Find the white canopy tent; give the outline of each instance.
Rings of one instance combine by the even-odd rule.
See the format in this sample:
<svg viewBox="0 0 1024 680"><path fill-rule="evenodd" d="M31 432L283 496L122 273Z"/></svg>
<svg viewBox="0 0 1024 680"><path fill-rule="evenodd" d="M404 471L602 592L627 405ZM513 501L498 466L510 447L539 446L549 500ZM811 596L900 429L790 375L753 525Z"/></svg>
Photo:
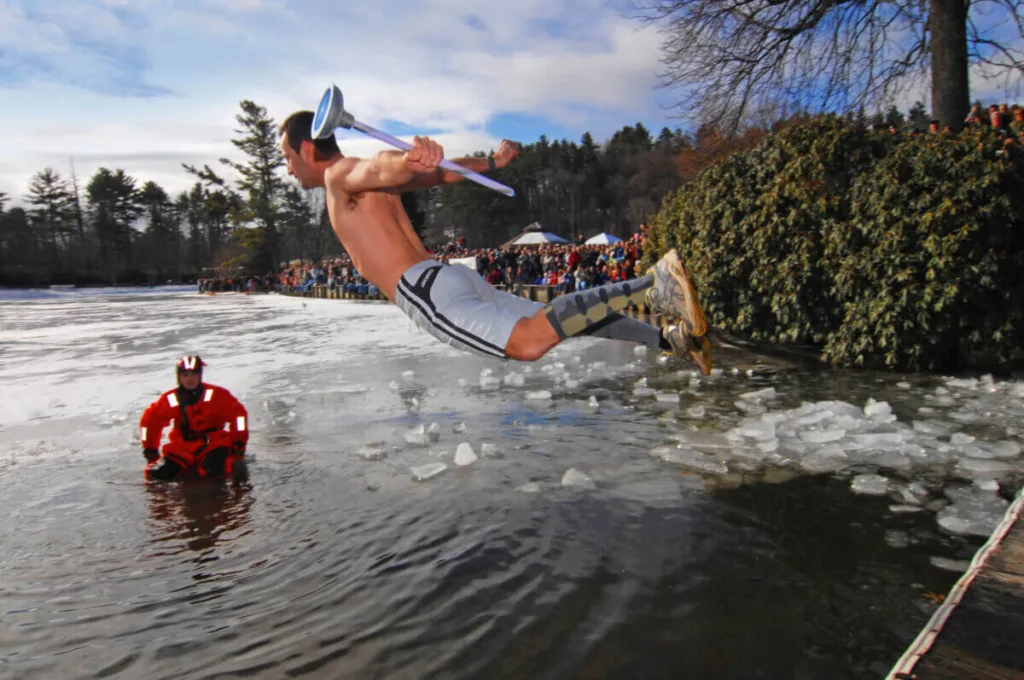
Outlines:
<svg viewBox="0 0 1024 680"><path fill-rule="evenodd" d="M553 233L545 231L542 225L538 222L534 222L524 228L520 235L502 244L500 248L506 248L518 245L559 244L569 243L568 241Z"/></svg>
<svg viewBox="0 0 1024 680"><path fill-rule="evenodd" d="M618 243L624 240L612 234L603 232L586 240L584 244L593 245L608 245Z"/></svg>
<svg viewBox="0 0 1024 680"><path fill-rule="evenodd" d="M569 242L567 240L553 233L540 231L541 232L530 232L523 234L512 242L511 245L525 245L548 244L564 244Z"/></svg>

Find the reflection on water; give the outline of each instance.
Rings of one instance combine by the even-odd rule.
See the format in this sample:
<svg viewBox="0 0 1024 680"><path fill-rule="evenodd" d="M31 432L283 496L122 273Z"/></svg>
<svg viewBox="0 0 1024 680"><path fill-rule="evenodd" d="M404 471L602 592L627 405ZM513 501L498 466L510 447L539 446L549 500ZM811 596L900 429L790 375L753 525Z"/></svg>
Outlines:
<svg viewBox="0 0 1024 680"><path fill-rule="evenodd" d="M958 574L934 567L932 559L967 560L982 539L941 532L932 511L894 512L891 497L850 494L851 471L815 475L782 463L702 477L650 454L679 432L721 434L748 416L736 404L740 394L772 386L780 392L772 410L797 408L803 400L886 398L903 423L918 414L930 380L850 372L732 375L701 383L621 346L586 344L534 367L503 366L484 376L485 363L440 351L386 306L314 305L272 298L153 295L145 299L0 303L0 326L15 328L0 367L5 408L0 421L0 677L27 678L595 678L876 678L885 673L935 609L928 592L946 592ZM211 381L229 386L247 405L252 420L248 474L238 479L145 484L135 428L140 411L172 376L168 358L198 346L209 360ZM977 437L1014 438L1007 425L982 422L987 407L967 412ZM442 474L421 484L412 480L411 467L433 462L448 465ZM641 377L654 389L676 391L678 402L636 397ZM565 488L560 481L570 467L586 473L594 488ZM461 442L470 442L480 457L470 466L455 465L454 452ZM436 440L416 443L405 438L413 428L437 424ZM166 321L189 315L190 337L181 339ZM946 481L941 469L926 481L936 501ZM525 398L540 388L553 391L551 400ZM514 369L525 384L503 382Z"/></svg>
<svg viewBox="0 0 1024 680"><path fill-rule="evenodd" d="M249 520L253 497L247 466L241 466L241 471L230 480L218 479L198 479L183 483L151 483L146 486L149 502L150 516L154 525L150 531L153 542L183 542L189 551L202 551L215 547L224 534L239 535Z"/></svg>

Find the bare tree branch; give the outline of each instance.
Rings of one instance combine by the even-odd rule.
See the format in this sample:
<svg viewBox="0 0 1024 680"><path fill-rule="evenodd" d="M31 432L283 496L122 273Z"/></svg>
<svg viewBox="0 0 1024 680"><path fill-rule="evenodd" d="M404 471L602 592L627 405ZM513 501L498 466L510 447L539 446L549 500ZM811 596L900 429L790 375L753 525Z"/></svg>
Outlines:
<svg viewBox="0 0 1024 680"><path fill-rule="evenodd" d="M645 24L657 26L662 34L662 85L678 94L675 105L683 118L710 120L733 130L750 110L770 102L806 111L831 110L845 111L888 104L932 69L935 40L932 12L943 5L933 0L636 0L633 16ZM967 9L972 22L966 27L969 59L997 69L1022 70L1023 57L1018 46L1024 39L1024 21L1021 11L1024 0L963 0L966 4L947 9L946 21ZM941 50L958 49L943 33ZM973 17L986 17L983 32ZM1018 37L1006 39L1011 30Z"/></svg>

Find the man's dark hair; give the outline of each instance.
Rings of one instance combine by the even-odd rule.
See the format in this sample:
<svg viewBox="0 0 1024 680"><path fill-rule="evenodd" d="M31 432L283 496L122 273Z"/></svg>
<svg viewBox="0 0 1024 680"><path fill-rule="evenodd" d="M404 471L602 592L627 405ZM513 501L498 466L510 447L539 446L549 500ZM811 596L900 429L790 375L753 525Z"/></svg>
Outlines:
<svg viewBox="0 0 1024 680"><path fill-rule="evenodd" d="M305 110L293 113L287 117L279 127L279 135L287 135L289 145L298 154L302 141L311 141L314 145L320 158L328 158L340 153L340 149L333 134L323 139L313 139L311 135L312 122L315 114L311 111Z"/></svg>

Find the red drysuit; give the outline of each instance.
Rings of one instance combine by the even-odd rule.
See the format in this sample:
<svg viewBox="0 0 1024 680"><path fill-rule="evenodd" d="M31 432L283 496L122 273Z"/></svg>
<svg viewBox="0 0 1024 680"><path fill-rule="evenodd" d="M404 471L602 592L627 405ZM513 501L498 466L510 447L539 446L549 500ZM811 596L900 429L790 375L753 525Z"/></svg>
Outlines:
<svg viewBox="0 0 1024 680"><path fill-rule="evenodd" d="M185 470L195 469L202 470L200 463L207 454L222 448L230 450L233 458L242 458L249 437L247 410L227 389L207 383L200 383L196 390L189 391L179 387L164 393L145 410L140 423L140 439L144 450L158 450L164 428L173 423L168 442L162 449L163 456L175 462Z"/></svg>

